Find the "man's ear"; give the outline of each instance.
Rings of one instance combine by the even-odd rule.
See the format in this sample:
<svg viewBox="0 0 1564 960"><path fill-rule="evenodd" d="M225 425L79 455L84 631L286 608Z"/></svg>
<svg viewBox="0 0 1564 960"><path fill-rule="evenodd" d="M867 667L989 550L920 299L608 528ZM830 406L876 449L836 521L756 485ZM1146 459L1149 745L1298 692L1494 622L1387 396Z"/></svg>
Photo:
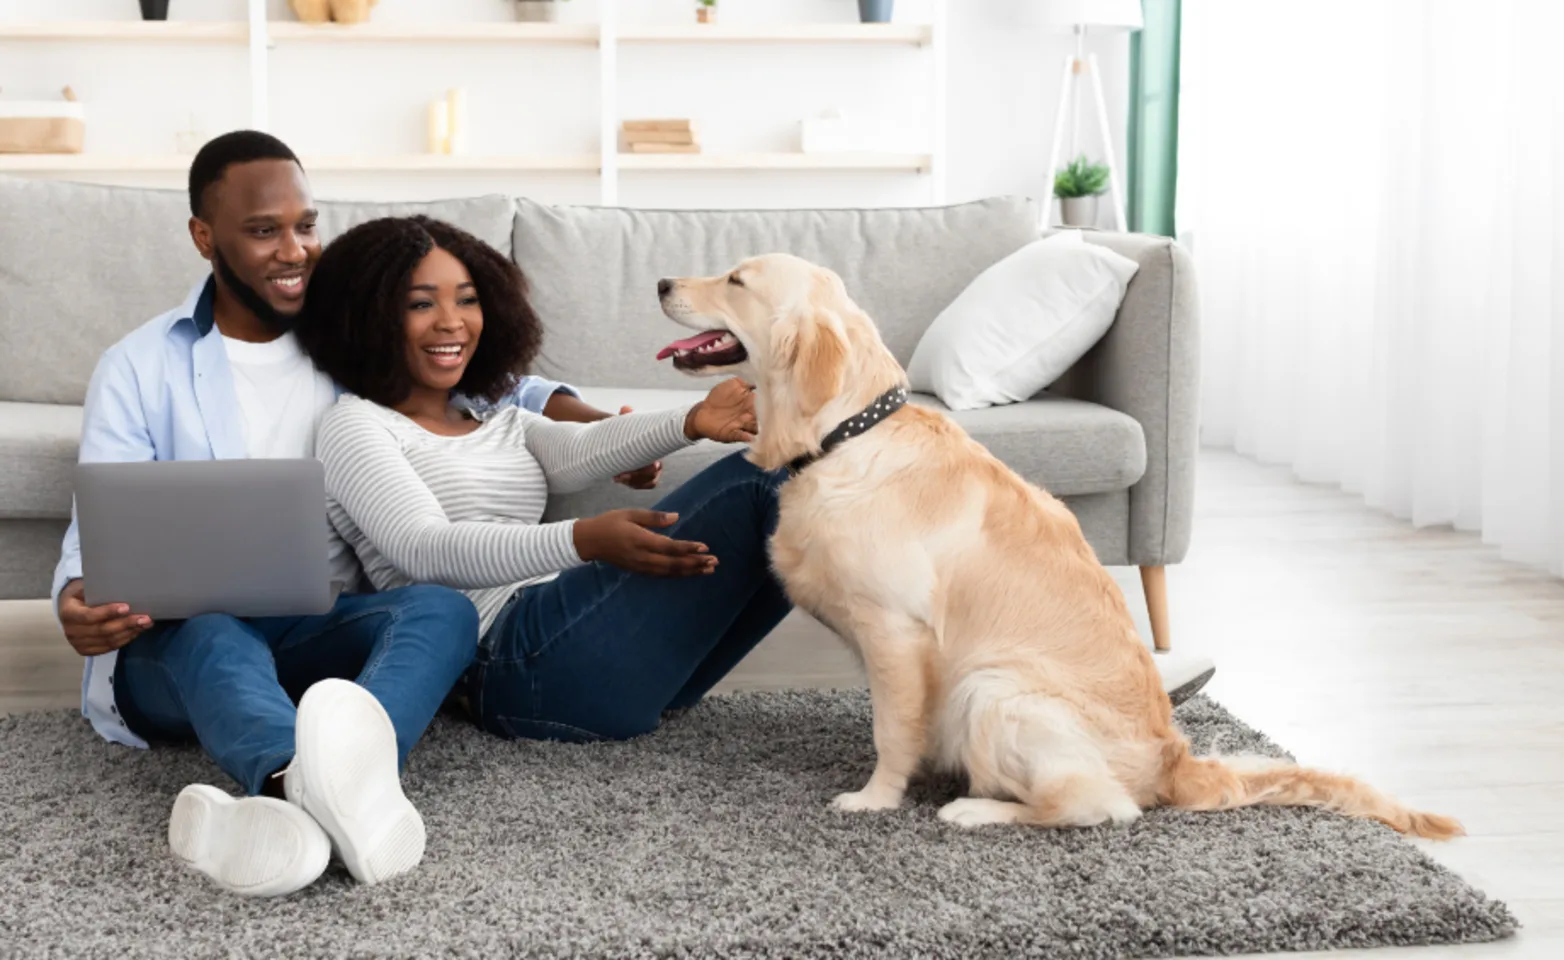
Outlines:
<svg viewBox="0 0 1564 960"><path fill-rule="evenodd" d="M793 387L803 417L812 417L844 390L848 347L840 317L831 310L810 307L798 316L794 344L795 354L792 365Z"/></svg>
<svg viewBox="0 0 1564 960"><path fill-rule="evenodd" d="M193 216L188 221L189 231L193 242L200 255L209 262L213 259L214 239L210 225L200 218Z"/></svg>

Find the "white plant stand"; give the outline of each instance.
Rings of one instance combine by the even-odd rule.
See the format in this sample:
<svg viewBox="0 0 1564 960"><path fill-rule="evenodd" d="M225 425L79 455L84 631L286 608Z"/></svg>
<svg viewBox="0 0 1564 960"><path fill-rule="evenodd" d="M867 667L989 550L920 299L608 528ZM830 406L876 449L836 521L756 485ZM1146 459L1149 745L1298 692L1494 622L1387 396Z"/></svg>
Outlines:
<svg viewBox="0 0 1564 960"><path fill-rule="evenodd" d="M1096 54L1086 54L1084 50L1085 28L1078 25L1074 28L1075 48L1065 59L1048 168L1050 197L1052 194L1052 178L1058 171L1066 116L1071 116L1070 154L1072 158L1077 155L1080 123L1079 92L1083 74L1089 76L1098 128L1109 173L1109 189L1116 228L1121 232L1127 229L1123 189L1114 148ZM1051 202L1044 210L1045 227L1051 215Z"/></svg>

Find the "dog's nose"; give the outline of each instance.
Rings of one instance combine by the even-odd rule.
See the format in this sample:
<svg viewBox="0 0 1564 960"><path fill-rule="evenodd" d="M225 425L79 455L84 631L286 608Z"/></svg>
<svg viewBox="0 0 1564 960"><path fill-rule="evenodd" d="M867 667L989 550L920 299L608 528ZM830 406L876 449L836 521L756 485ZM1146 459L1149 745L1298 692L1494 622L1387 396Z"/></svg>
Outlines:
<svg viewBox="0 0 1564 960"><path fill-rule="evenodd" d="M671 279L664 278L659 280L657 286L658 293L660 297L665 297L670 293L674 285Z"/></svg>

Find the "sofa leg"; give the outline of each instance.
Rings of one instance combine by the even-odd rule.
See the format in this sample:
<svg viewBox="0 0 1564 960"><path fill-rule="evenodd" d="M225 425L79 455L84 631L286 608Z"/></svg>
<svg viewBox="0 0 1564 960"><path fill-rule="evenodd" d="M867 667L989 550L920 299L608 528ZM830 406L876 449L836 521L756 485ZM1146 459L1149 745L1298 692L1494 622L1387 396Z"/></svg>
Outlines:
<svg viewBox="0 0 1564 960"><path fill-rule="evenodd" d="M1140 571L1153 637L1154 646L1157 651L1170 651L1171 641L1168 613L1165 570L1163 566L1141 566Z"/></svg>

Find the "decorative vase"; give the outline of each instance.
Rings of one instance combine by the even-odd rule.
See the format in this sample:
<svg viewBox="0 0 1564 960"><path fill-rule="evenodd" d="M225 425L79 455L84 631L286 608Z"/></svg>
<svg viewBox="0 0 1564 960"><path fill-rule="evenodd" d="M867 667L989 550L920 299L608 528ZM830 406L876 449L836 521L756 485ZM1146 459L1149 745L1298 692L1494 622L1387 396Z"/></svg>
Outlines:
<svg viewBox="0 0 1564 960"><path fill-rule="evenodd" d="M892 21L894 4L894 0L858 0L858 5L861 23L887 23Z"/></svg>
<svg viewBox="0 0 1564 960"><path fill-rule="evenodd" d="M1062 224L1071 227L1095 227L1097 219L1098 195L1080 197L1060 198Z"/></svg>
<svg viewBox="0 0 1564 960"><path fill-rule="evenodd" d="M716 9L715 5L705 5L703 4L697 7L697 20L699 23L708 24L716 22Z"/></svg>
<svg viewBox="0 0 1564 960"><path fill-rule="evenodd" d="M139 0L143 19L150 21L163 21L168 19L169 0Z"/></svg>
<svg viewBox="0 0 1564 960"><path fill-rule="evenodd" d="M516 12L518 20L529 22L554 22L557 18L558 5L557 0L515 0Z"/></svg>

